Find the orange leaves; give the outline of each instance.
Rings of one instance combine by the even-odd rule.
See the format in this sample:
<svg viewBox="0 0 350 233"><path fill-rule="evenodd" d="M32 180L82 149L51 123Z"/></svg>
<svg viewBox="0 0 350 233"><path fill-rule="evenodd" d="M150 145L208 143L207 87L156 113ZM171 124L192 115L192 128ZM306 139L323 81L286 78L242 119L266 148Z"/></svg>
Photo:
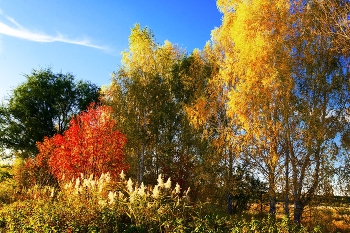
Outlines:
<svg viewBox="0 0 350 233"><path fill-rule="evenodd" d="M199 98L196 102L192 107L186 107L186 112L190 120L192 125L197 128L198 128L204 124L206 120L207 112L207 106L206 108L207 103L205 98Z"/></svg>
<svg viewBox="0 0 350 233"><path fill-rule="evenodd" d="M286 39L288 34L288 23L289 5L288 1L281 0L277 1L258 0L250 1L236 1L223 0L218 1L219 9L225 9L222 27L213 32L213 37L216 43L222 48L225 55L221 65L222 69L220 71L221 79L225 81L233 87L228 90L229 101L228 106L228 114L235 117L242 125L245 131L254 131L260 128L262 124L267 124L272 120L271 113L275 111L279 104L275 102L281 101L289 94L291 87L290 83L291 76L288 68L289 56Z"/></svg>
<svg viewBox="0 0 350 233"><path fill-rule="evenodd" d="M109 172L112 177L117 177L122 170L128 170L128 165L124 162L123 148L126 142L126 137L116 129L116 122L111 117L111 108L104 106L97 106L91 105L87 111L82 113L75 118L71 120L69 129L62 135L56 135L51 138L45 138L44 142L38 144L39 153L36 158L37 164L39 167L43 160L47 161L51 172L59 179L65 178L70 179L80 175L80 173L87 175L93 174L98 177L103 173Z"/></svg>

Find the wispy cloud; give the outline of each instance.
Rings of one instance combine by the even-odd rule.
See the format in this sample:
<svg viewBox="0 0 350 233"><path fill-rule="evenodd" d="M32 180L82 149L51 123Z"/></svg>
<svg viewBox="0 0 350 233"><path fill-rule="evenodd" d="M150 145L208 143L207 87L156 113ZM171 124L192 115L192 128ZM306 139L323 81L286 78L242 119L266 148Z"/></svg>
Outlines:
<svg viewBox="0 0 350 233"><path fill-rule="evenodd" d="M103 50L108 50L108 47L98 45L91 42L90 40L86 39L78 40L80 39L72 39L59 33L53 36L40 32L33 31L26 28L21 25L12 18L5 15L0 8L0 13L7 21L5 24L0 18L0 34L14 37L32 41L45 43L54 42L59 42L79 45L93 48Z"/></svg>

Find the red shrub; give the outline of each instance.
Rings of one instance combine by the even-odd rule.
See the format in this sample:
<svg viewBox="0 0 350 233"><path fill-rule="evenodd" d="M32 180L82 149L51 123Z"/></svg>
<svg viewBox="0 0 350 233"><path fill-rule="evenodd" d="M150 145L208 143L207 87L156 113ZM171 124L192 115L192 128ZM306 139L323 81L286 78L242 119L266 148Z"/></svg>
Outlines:
<svg viewBox="0 0 350 233"><path fill-rule="evenodd" d="M126 136L116 129L116 122L111 116L111 108L104 106L95 107L92 104L87 110L71 120L69 128L65 131L63 135L56 135L51 138L47 138L41 143L37 143L39 153L35 159L38 166L48 166L50 171L58 180L76 178L81 173L87 176L92 175L99 176L103 173L109 172L112 177L117 177L123 169L125 171L129 168L124 159L123 148L126 142Z"/></svg>

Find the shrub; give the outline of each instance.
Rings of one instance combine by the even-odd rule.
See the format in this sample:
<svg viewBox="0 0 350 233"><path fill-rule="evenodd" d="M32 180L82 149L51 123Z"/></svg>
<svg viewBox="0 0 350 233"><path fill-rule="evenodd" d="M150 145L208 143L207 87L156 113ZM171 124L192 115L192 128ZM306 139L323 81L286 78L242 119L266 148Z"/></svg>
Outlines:
<svg viewBox="0 0 350 233"><path fill-rule="evenodd" d="M55 145L48 162L52 173L60 180L64 177L67 179L76 178L82 173L86 176L92 174L95 176L101 176L102 173L108 173L114 178L118 176L122 170L126 171L129 166L125 163L123 149L126 142L126 136L116 129L116 121L111 117L112 109L106 106L97 106L91 105L86 112L83 112L75 118L71 120L69 128L65 131L63 135L57 135L43 143L37 144L41 155L50 151L51 144Z"/></svg>
<svg viewBox="0 0 350 233"><path fill-rule="evenodd" d="M39 152L35 158L28 158L16 173L16 179L21 186L27 188L35 184L42 186L50 185L51 186L57 186L59 181L66 179L70 179L79 177L81 173L85 175L90 175L99 176L103 173L109 172L112 177L116 178L122 170L126 171L130 167L126 164L123 149L126 142L126 136L116 129L116 122L111 116L111 108L104 106L95 106L93 103L86 112L83 112L71 120L69 128L65 131L63 135L58 134L50 138L44 138L43 142L38 142L37 145Z"/></svg>

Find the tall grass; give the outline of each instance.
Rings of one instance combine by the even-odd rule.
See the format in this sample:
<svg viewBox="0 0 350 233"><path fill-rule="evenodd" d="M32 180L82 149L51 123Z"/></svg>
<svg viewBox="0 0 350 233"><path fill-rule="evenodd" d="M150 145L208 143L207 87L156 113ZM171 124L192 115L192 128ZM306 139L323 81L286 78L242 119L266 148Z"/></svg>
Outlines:
<svg viewBox="0 0 350 233"><path fill-rule="evenodd" d="M2 206L0 212L0 232L7 232L238 232L309 232L305 227L293 225L287 217L281 221L277 221L273 218L268 218L261 220L254 220L248 221L231 219L227 217L219 217L212 213L201 211L201 206L191 204L188 195L189 190L182 190L178 184L172 184L171 180L164 181L160 175L158 179L158 184L153 187L135 183L130 179L126 179L122 172L119 180L112 180L109 174L104 174L100 177L80 177L76 179L60 183L58 188L33 186L35 187L23 191L20 198L16 201ZM318 229L314 229L311 232L322 232Z"/></svg>

